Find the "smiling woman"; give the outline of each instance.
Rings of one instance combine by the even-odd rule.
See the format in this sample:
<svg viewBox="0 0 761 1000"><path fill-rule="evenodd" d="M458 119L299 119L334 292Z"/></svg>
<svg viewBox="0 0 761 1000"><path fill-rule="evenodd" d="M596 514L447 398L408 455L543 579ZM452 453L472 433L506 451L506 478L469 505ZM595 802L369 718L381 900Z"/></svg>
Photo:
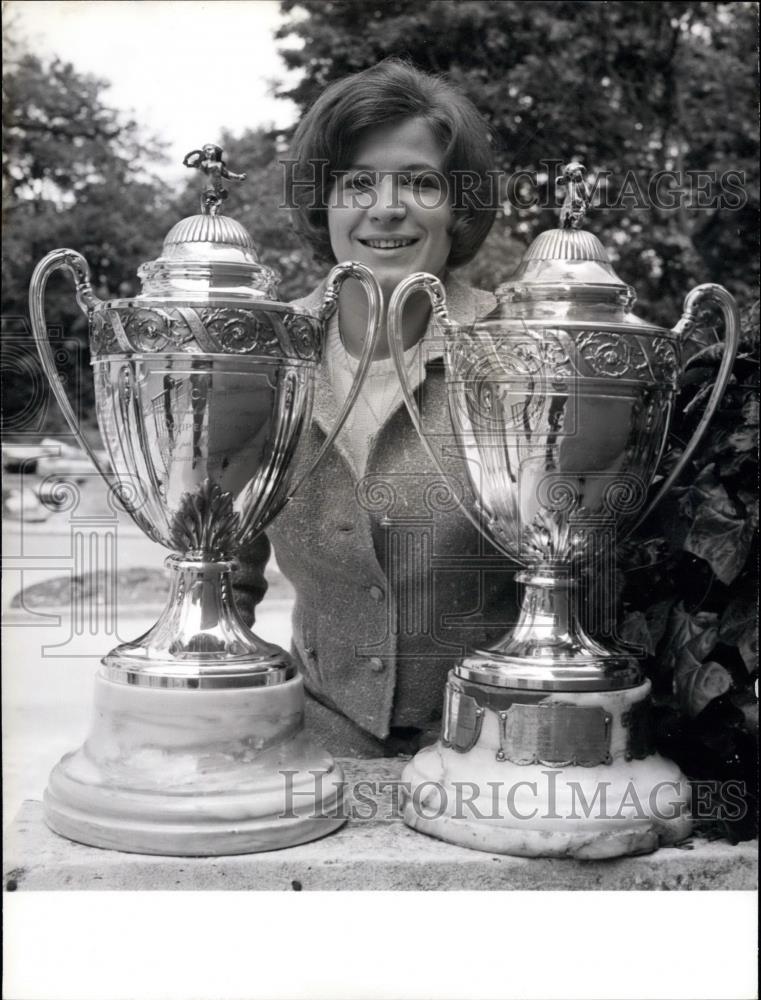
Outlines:
<svg viewBox="0 0 761 1000"><path fill-rule="evenodd" d="M457 178L469 176L468 200L451 198L455 219L450 267L460 266L473 258L492 226L496 207L486 197L493 160L486 123L469 100L442 78L430 76L392 58L366 71L347 78L327 88L300 123L294 136L292 170L288 176L289 204L293 205L295 226L320 259L333 264L336 258L325 218L337 178L362 166L376 171L379 167L359 161L359 145L372 132L413 122L424 123L435 144L434 151L425 143L418 127L413 128L413 172L424 185L444 180L449 195L461 188ZM426 163L425 153L432 157L433 163Z"/></svg>
<svg viewBox="0 0 761 1000"><path fill-rule="evenodd" d="M361 139L347 171L336 178L330 197L327 214L331 250L338 260L359 259L372 268L378 280L386 302L401 279L417 270L443 275L452 249L453 211L442 174L444 153L431 128L422 117L378 126ZM361 302L361 290L349 288L339 307L339 324L344 344L351 353L359 355L364 332L360 317L366 307ZM405 327L405 348L413 347L425 329L425 302L420 302L414 322ZM376 351L376 358L389 357L389 345L383 340Z"/></svg>
<svg viewBox="0 0 761 1000"><path fill-rule="evenodd" d="M513 567L484 544L459 507L472 502L460 457L452 454L445 480L427 457L405 409L387 338L382 335L365 385L340 436L301 491L267 531L281 568L296 589L292 650L301 666L308 694L306 719L312 733L338 755L383 756L412 751L436 738L446 674L457 656L502 634L514 611ZM487 196L492 155L486 125L472 104L445 80L422 73L397 60L389 60L329 87L305 116L295 134L288 181L295 226L317 257L328 264L357 259L372 268L382 289L385 307L399 280L419 270L431 272L445 281L450 315L466 326L491 311L495 299L458 281L449 272L473 258L489 231L496 213ZM363 344L367 307L360 286L349 280L342 287L337 311L329 325L324 361L316 386L312 425L297 463L307 468L346 398ZM429 300L423 295L408 302L401 331L410 380L420 393L424 419L433 433L451 435L444 384L441 342L431 324ZM239 604L250 612L263 591L268 543L261 538L237 576ZM299 304L320 305L322 286Z"/></svg>

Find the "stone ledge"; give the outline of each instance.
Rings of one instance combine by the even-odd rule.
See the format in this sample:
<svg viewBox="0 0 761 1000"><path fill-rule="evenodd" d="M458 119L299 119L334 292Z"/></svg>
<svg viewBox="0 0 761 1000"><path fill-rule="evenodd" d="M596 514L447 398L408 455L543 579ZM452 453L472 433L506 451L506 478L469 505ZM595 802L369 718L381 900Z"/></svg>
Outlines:
<svg viewBox="0 0 761 1000"><path fill-rule="evenodd" d="M321 840L280 851L219 858L174 858L113 852L75 844L50 832L43 822L41 802L26 801L5 836L4 889L12 890L609 890L757 890L758 849L755 841L736 845L697 838L678 848L664 848L651 855L602 861L515 858L478 852L440 842L408 829L394 813L391 790L367 795L356 815L367 814L370 799L378 806L375 819L351 819L341 830ZM344 760L343 764L349 784L362 780L393 783L398 780L403 760Z"/></svg>

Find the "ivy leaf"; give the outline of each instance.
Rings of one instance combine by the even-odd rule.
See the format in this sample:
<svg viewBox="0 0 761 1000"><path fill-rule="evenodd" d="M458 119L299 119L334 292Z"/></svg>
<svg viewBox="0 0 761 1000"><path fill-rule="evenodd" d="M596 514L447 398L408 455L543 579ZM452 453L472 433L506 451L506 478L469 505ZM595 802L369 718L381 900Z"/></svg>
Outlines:
<svg viewBox="0 0 761 1000"><path fill-rule="evenodd" d="M659 658L661 665L666 669L671 671L676 669L682 650L708 630L712 630L718 634L718 617L715 613L703 612L693 615L685 610L683 602L679 601L672 609L666 630L664 647ZM704 655L708 655L716 641L714 637L713 643Z"/></svg>
<svg viewBox="0 0 761 1000"><path fill-rule="evenodd" d="M654 655L656 643L651 635L645 613L637 610L626 615L621 626L620 635L625 642L650 656Z"/></svg>
<svg viewBox="0 0 761 1000"><path fill-rule="evenodd" d="M718 466L719 471L722 476L727 478L731 478L738 475L746 464L752 461L755 455L752 452L737 451L728 453L719 459Z"/></svg>
<svg viewBox="0 0 761 1000"><path fill-rule="evenodd" d="M728 445L737 453L751 452L755 454L758 446L758 433L757 428L749 425L741 427L730 434L727 440Z"/></svg>
<svg viewBox="0 0 761 1000"><path fill-rule="evenodd" d="M724 694L730 689L732 683L730 674L723 666L714 661L709 661L697 664L696 669L685 671L678 692L681 704L684 710L690 717L696 718L710 702Z"/></svg>
<svg viewBox="0 0 761 1000"><path fill-rule="evenodd" d="M719 639L730 645L736 645L748 671L753 672L758 666L757 619L757 607L755 601L748 597L736 597L726 608L722 616L719 628Z"/></svg>
<svg viewBox="0 0 761 1000"><path fill-rule="evenodd" d="M674 600L664 600L656 603L650 606L645 613L646 617L648 630L655 647L660 643L666 631L671 611L674 604Z"/></svg>
<svg viewBox="0 0 761 1000"><path fill-rule="evenodd" d="M698 476L688 487L679 489L675 491L679 496L679 508L682 515L689 519L694 518L702 505L707 504L720 513L730 517L736 515L736 509L729 497L725 488L717 478L715 465L711 464L703 468Z"/></svg>
<svg viewBox="0 0 761 1000"><path fill-rule="evenodd" d="M713 506L711 502L700 504L683 546L685 550L705 560L719 580L727 586L737 577L744 567L751 547L753 536L753 527L750 519L729 516Z"/></svg>
<svg viewBox="0 0 761 1000"><path fill-rule="evenodd" d="M731 677L725 668L714 661L704 661L714 648L719 639L719 628L714 625L694 635L677 653L674 676L674 689L679 699L682 709L691 717L695 717L714 699L725 693L732 685Z"/></svg>
<svg viewBox="0 0 761 1000"><path fill-rule="evenodd" d="M754 531L758 529L759 523L759 499L757 494L753 494L739 489L737 496L743 504Z"/></svg>
<svg viewBox="0 0 761 1000"><path fill-rule="evenodd" d="M749 394L744 403L742 409L742 416L745 422L749 425L757 428L759 424L759 398L754 394Z"/></svg>
<svg viewBox="0 0 761 1000"><path fill-rule="evenodd" d="M744 728L751 734L757 738L759 730L759 709L758 700L752 690L734 692L730 697L731 702L742 714Z"/></svg>

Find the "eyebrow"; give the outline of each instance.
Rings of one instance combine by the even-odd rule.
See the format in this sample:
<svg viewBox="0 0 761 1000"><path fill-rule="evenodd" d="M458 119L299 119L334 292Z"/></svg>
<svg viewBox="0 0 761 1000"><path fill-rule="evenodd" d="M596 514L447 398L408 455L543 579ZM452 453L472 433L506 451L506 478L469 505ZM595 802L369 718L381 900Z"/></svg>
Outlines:
<svg viewBox="0 0 761 1000"><path fill-rule="evenodd" d="M429 163L412 163L390 170L379 170L376 166L359 163L353 164L346 170L363 170L382 173L399 173L414 170L426 170L437 173L442 173L441 168Z"/></svg>

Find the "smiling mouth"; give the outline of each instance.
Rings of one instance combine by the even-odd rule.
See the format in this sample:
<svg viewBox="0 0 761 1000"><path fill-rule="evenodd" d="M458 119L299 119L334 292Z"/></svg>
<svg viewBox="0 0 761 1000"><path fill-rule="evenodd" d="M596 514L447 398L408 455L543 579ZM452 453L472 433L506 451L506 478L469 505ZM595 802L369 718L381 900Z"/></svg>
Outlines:
<svg viewBox="0 0 761 1000"><path fill-rule="evenodd" d="M418 238L398 238L394 239L387 238L383 239L359 239L359 242L368 247L379 250L388 250L404 248L411 246L418 242Z"/></svg>

